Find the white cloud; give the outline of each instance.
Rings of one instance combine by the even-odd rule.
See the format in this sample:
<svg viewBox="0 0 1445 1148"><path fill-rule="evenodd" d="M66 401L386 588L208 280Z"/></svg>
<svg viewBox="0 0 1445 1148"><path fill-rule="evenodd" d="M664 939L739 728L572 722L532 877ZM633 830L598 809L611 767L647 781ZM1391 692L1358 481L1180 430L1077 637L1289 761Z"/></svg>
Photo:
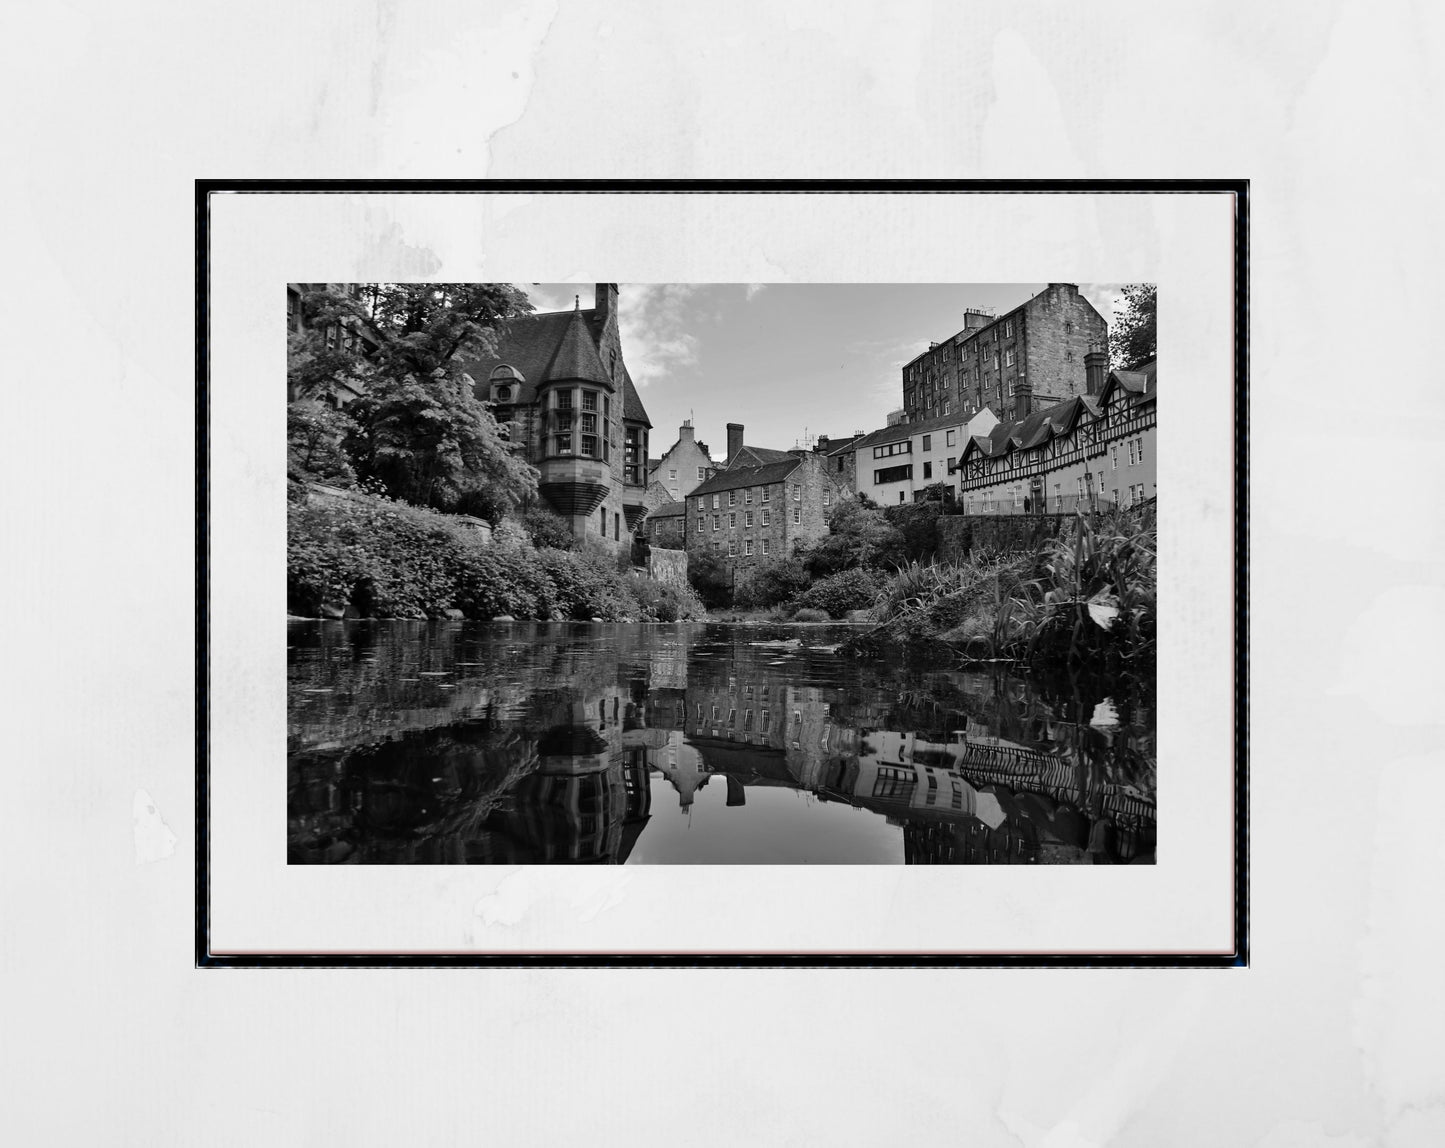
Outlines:
<svg viewBox="0 0 1445 1148"><path fill-rule="evenodd" d="M1116 314L1123 309L1124 297L1121 284L1088 283L1080 285L1079 291L1094 307L1109 324L1111 331L1114 325Z"/></svg>
<svg viewBox="0 0 1445 1148"><path fill-rule="evenodd" d="M525 291L536 312L548 312L573 309L578 296L585 295L584 306L591 306L592 289L590 284L565 285L515 284Z"/></svg>
<svg viewBox="0 0 1445 1148"><path fill-rule="evenodd" d="M756 296L767 288L768 284L762 283L750 283L745 286L746 296L746 301L752 301Z"/></svg>
<svg viewBox="0 0 1445 1148"><path fill-rule="evenodd" d="M620 286L619 319L625 359L634 382L641 386L666 379L679 368L697 363L698 340L689 330L692 324L687 303L697 290L697 286L682 284L644 284Z"/></svg>

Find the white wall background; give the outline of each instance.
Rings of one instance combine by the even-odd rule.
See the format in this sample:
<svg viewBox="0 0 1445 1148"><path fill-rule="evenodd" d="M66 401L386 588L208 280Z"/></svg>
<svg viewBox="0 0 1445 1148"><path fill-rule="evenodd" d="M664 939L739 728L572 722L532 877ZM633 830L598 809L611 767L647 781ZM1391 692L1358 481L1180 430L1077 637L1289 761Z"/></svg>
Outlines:
<svg viewBox="0 0 1445 1148"><path fill-rule="evenodd" d="M7 8L0 31L5 218L3 540L0 544L7 823L0 879L3 1125L16 1143L328 1144L498 1142L815 1143L1422 1145L1445 1141L1445 1001L1439 977L1442 768L1438 650L1442 643L1440 339L1433 281L1441 260L1438 104L1445 16L1412 3L1031 5L734 3L718 9L642 4L77 3ZM1250 971L199 972L191 969L192 559L191 181L198 176L484 176L1241 176L1253 179L1253 967ZM382 220L365 255L431 275L435 257L400 222ZM1389 461L1395 496L1343 469L1360 458ZM1067 231L1027 241L1068 245Z"/></svg>

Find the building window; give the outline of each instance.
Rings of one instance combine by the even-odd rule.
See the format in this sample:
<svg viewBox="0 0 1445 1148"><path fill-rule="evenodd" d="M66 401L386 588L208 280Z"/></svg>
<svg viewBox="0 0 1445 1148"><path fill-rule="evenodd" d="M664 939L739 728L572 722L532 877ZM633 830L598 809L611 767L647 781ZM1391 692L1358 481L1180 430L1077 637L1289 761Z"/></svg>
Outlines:
<svg viewBox="0 0 1445 1148"><path fill-rule="evenodd" d="M893 467L875 470L875 486L900 481L909 481L912 477L912 465L902 465Z"/></svg>
<svg viewBox="0 0 1445 1148"><path fill-rule="evenodd" d="M770 543L768 539L763 539L761 542L761 553L765 556L769 553Z"/></svg>
<svg viewBox="0 0 1445 1148"><path fill-rule="evenodd" d="M754 512L749 510L745 512L745 527L750 528L754 526Z"/></svg>
<svg viewBox="0 0 1445 1148"><path fill-rule="evenodd" d="M585 411L596 412L597 408L597 393L590 391L584 391L582 399L582 409Z"/></svg>
<svg viewBox="0 0 1445 1148"><path fill-rule="evenodd" d="M993 369L997 372L1000 368L1000 357L996 352L993 356L993 363L992 361Z"/></svg>
<svg viewBox="0 0 1445 1148"><path fill-rule="evenodd" d="M727 551L729 557L735 557L737 554L737 543L734 541L729 541Z"/></svg>
<svg viewBox="0 0 1445 1148"><path fill-rule="evenodd" d="M581 441L581 451L582 455L590 457L596 457L597 451L597 439L595 435L591 435L583 434Z"/></svg>
<svg viewBox="0 0 1445 1148"><path fill-rule="evenodd" d="M837 460L836 467L836 471L841 474L844 470L844 457L840 456Z"/></svg>
<svg viewBox="0 0 1445 1148"><path fill-rule="evenodd" d="M606 531L606 523L607 513L604 506L600 512L600 533L605 539Z"/></svg>
<svg viewBox="0 0 1445 1148"><path fill-rule="evenodd" d="M822 494L822 503L824 507L830 506L830 489L824 486Z"/></svg>
<svg viewBox="0 0 1445 1148"><path fill-rule="evenodd" d="M946 446L952 446L956 445L956 431L952 430L948 430L946 433Z"/></svg>
<svg viewBox="0 0 1445 1148"><path fill-rule="evenodd" d="M949 456L947 459L947 473L951 474L954 473L957 468L955 456Z"/></svg>
<svg viewBox="0 0 1445 1148"><path fill-rule="evenodd" d="M793 511L793 525L800 525L800 509L796 508Z"/></svg>
<svg viewBox="0 0 1445 1148"><path fill-rule="evenodd" d="M898 500L900 504L905 502L905 492L900 490Z"/></svg>
<svg viewBox="0 0 1445 1148"><path fill-rule="evenodd" d="M717 493L712 496L712 508L715 510L719 509L720 503L720 497Z"/></svg>
<svg viewBox="0 0 1445 1148"><path fill-rule="evenodd" d="M942 405L942 414L945 416L949 415L950 411L950 402L946 399Z"/></svg>
<svg viewBox="0 0 1445 1148"><path fill-rule="evenodd" d="M614 512L614 539L620 541L620 514Z"/></svg>
<svg viewBox="0 0 1445 1148"><path fill-rule="evenodd" d="M677 468L669 468L669 479L674 481L677 477Z"/></svg>
<svg viewBox="0 0 1445 1148"><path fill-rule="evenodd" d="M697 467L697 476L700 481L705 479L705 467Z"/></svg>
<svg viewBox="0 0 1445 1148"><path fill-rule="evenodd" d="M926 480L932 478L932 462L923 462L923 478Z"/></svg>
<svg viewBox="0 0 1445 1148"><path fill-rule="evenodd" d="M729 507L735 506L737 501L737 490L728 490L728 503Z"/></svg>
<svg viewBox="0 0 1445 1148"><path fill-rule="evenodd" d="M1008 348L1005 353L1005 361L1006 365L1013 366L1015 363L1015 350L1012 348Z"/></svg>
<svg viewBox="0 0 1445 1148"><path fill-rule="evenodd" d="M761 495L761 502L767 504L770 500L770 487L765 486L762 490Z"/></svg>
<svg viewBox="0 0 1445 1148"><path fill-rule="evenodd" d="M927 452L931 450L931 435L926 434L922 436L922 451Z"/></svg>
<svg viewBox="0 0 1445 1148"><path fill-rule="evenodd" d="M793 501L797 502L801 501L801 484L793 484L792 488L793 494Z"/></svg>
<svg viewBox="0 0 1445 1148"><path fill-rule="evenodd" d="M1118 466L1118 454L1117 445L1111 446L1111 469L1117 470Z"/></svg>
<svg viewBox="0 0 1445 1148"><path fill-rule="evenodd" d="M765 527L770 525L770 511L764 508L761 512L761 525Z"/></svg>
<svg viewBox="0 0 1445 1148"><path fill-rule="evenodd" d="M1141 465L1144 460L1144 444L1142 438L1137 441L1137 449L1138 461Z"/></svg>
<svg viewBox="0 0 1445 1148"><path fill-rule="evenodd" d="M720 526L720 516L716 514L712 516L712 528L713 532L717 532Z"/></svg>
<svg viewBox="0 0 1445 1148"><path fill-rule="evenodd" d="M728 516L730 529L736 528L737 520L737 516L735 512L730 512Z"/></svg>
<svg viewBox="0 0 1445 1148"><path fill-rule="evenodd" d="M702 534L705 530L705 520L702 516L697 519L697 533Z"/></svg>
<svg viewBox="0 0 1445 1148"><path fill-rule="evenodd" d="M744 551L745 556L751 557L753 554L754 541L750 538L745 540Z"/></svg>
<svg viewBox="0 0 1445 1148"><path fill-rule="evenodd" d="M753 491L751 486L744 491L744 503L750 505L753 501Z"/></svg>
<svg viewBox="0 0 1445 1148"><path fill-rule="evenodd" d="M700 513L706 509L706 499L701 497L697 499L697 509Z"/></svg>
<svg viewBox="0 0 1445 1148"><path fill-rule="evenodd" d="M874 459L894 456L894 455L911 453L911 441L889 444L884 446L874 447L873 454Z"/></svg>

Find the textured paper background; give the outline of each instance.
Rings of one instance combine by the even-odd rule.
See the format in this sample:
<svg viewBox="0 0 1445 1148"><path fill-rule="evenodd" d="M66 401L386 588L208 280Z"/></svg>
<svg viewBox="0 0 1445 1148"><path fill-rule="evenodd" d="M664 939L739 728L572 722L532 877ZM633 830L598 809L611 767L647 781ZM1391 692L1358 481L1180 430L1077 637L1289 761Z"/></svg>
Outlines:
<svg viewBox="0 0 1445 1148"><path fill-rule="evenodd" d="M660 5L116 4L87 1L10 10L0 44L6 194L4 544L7 803L0 962L7 1008L1 1058L6 1132L17 1142L280 1144L514 1142L796 1143L965 1142L984 1145L1425 1145L1445 1140L1437 811L1445 804L1437 658L1445 633L1440 536L1439 137L1434 122L1445 28L1437 7L1396 2L1046 6L731 4L719 10ZM191 185L194 176L1240 175L1253 179L1253 951L1249 972L200 973L191 967ZM1367 482L1349 470L1358 459L1382 464Z"/></svg>

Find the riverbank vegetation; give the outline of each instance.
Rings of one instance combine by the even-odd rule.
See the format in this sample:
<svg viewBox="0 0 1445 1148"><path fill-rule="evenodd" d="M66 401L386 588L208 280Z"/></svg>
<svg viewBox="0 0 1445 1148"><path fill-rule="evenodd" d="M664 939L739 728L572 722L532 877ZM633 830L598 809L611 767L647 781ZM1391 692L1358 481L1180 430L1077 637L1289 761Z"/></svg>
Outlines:
<svg viewBox="0 0 1445 1148"><path fill-rule="evenodd" d="M860 654L890 646L921 649L943 645L971 660L1005 660L1042 664L1152 667L1155 635L1156 536L1153 506L1076 517L1034 546L1016 550L974 544L962 558L939 555L939 518L956 511L954 505L938 499L881 509L859 498L839 505L830 521L830 534L809 548L757 565L733 587L723 564L708 555L694 556L691 578L715 617L780 621L835 620L869 623L843 649Z"/></svg>
<svg viewBox="0 0 1445 1148"><path fill-rule="evenodd" d="M678 621L704 617L705 608L689 587L657 583L600 549L556 547L558 521L539 506L523 517L536 534L507 522L492 532L490 540L467 520L399 502L383 495L355 493L344 499L292 503L288 515L287 584L288 612L301 617L427 618Z"/></svg>
<svg viewBox="0 0 1445 1148"><path fill-rule="evenodd" d="M1093 516L1080 515L1059 535L1046 540L1037 550L1015 553L979 548L958 562L912 563L896 572L873 611L874 626L851 642L851 652L865 653L882 645L922 646L943 643L976 660L1008 660L1032 664L1087 665L1152 674L1156 640L1157 552L1155 512L1153 505Z"/></svg>

